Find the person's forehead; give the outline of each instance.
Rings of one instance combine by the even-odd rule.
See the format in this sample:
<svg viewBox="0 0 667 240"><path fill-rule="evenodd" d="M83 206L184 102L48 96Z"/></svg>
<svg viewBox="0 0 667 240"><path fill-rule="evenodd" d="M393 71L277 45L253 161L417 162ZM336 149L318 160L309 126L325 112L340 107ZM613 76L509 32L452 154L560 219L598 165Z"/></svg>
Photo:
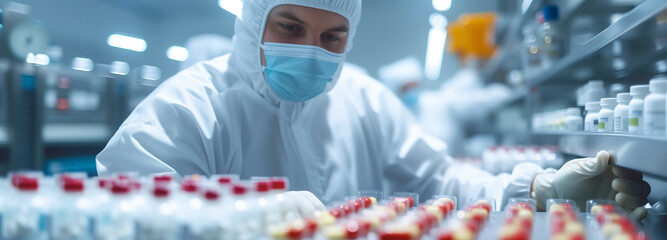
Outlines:
<svg viewBox="0 0 667 240"><path fill-rule="evenodd" d="M321 9L302 6L296 5L286 4L277 6L271 10L270 15L282 17L286 18L300 22L305 23L305 19L302 18L308 18L309 21L314 18L318 20L327 20L323 22L329 22L332 24L345 24L345 27L349 25L347 18L337 13Z"/></svg>

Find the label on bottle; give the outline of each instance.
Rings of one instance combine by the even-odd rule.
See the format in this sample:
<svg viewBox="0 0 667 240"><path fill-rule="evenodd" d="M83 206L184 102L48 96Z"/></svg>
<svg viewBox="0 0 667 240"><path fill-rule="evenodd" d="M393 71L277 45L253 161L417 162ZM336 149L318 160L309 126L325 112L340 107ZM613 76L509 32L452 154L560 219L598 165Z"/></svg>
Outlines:
<svg viewBox="0 0 667 240"><path fill-rule="evenodd" d="M613 132L613 125L614 127L613 119L608 117L600 117L599 120L598 126L599 132Z"/></svg>
<svg viewBox="0 0 667 240"><path fill-rule="evenodd" d="M614 117L614 132L628 132L628 128L629 122L628 118L623 118L620 116L616 116L618 117Z"/></svg>
<svg viewBox="0 0 667 240"><path fill-rule="evenodd" d="M629 113L628 128L629 132L634 133L642 133L643 122L642 115L642 110L639 110L635 111L630 111Z"/></svg>
<svg viewBox="0 0 667 240"><path fill-rule="evenodd" d="M665 135L665 111L647 111L646 113L645 111L644 122L644 131L646 135Z"/></svg>
<svg viewBox="0 0 667 240"><path fill-rule="evenodd" d="M552 36L545 36L544 39L544 44L543 46L545 55L549 58L552 59L558 59L560 56L560 48L558 43L558 39L557 39Z"/></svg>
<svg viewBox="0 0 667 240"><path fill-rule="evenodd" d="M598 118L594 118L593 120L586 121L584 125L584 131L597 132L598 130L598 126L599 126L598 122L599 122Z"/></svg>
<svg viewBox="0 0 667 240"><path fill-rule="evenodd" d="M539 66L541 63L540 55L539 54L539 50L538 46L534 45L529 45L526 51L528 52L527 55L528 64L532 66Z"/></svg>

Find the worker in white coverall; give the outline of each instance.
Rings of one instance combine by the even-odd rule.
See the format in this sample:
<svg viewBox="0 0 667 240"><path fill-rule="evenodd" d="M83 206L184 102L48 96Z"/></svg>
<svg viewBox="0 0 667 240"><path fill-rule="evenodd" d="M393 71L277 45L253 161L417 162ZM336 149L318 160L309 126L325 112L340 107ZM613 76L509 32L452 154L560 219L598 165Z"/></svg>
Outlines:
<svg viewBox="0 0 667 240"><path fill-rule="evenodd" d="M97 172L102 177L113 173L133 171L141 174L206 175L233 173L245 178L253 176L288 176L293 190L303 190L293 195L306 211L323 207L318 198L326 203L356 194L358 190L373 189L390 193L398 191L418 192L424 199L436 194L456 195L463 202L476 197L492 197L504 201L512 197L533 197L543 209L546 198L571 198L581 202L593 198L615 199L628 209L645 205L649 189L637 172L610 167L608 153L602 152L595 158L571 161L558 171L544 169L529 163L518 165L511 174L494 175L479 169L454 163L447 157L446 145L426 135L409 112L391 92L374 79L343 67L345 56L352 48L352 43L361 16L361 0L245 0L242 14L235 22L234 48L230 54L196 64L165 81L133 111L97 158Z"/></svg>

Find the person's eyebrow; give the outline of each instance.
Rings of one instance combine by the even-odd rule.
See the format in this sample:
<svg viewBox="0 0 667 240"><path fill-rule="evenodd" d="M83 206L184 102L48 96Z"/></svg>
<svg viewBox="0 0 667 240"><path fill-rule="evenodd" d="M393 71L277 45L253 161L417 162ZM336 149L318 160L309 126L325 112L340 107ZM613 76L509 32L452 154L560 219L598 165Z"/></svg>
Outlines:
<svg viewBox="0 0 667 240"><path fill-rule="evenodd" d="M347 32L349 31L347 26L343 25L340 26L331 28L326 31L330 32Z"/></svg>
<svg viewBox="0 0 667 240"><path fill-rule="evenodd" d="M305 22L300 19L291 13L290 12L282 11L281 11L276 13L278 16L292 20L298 22L300 24L305 25Z"/></svg>

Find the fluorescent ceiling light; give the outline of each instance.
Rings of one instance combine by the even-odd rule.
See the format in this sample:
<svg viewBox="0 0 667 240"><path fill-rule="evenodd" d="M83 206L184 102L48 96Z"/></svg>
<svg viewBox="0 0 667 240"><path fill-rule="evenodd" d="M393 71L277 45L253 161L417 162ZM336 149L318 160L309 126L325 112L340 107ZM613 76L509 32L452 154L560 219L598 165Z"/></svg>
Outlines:
<svg viewBox="0 0 667 240"><path fill-rule="evenodd" d="M433 0L432 3L435 10L440 11L446 11L450 9L452 2L452 0Z"/></svg>
<svg viewBox="0 0 667 240"><path fill-rule="evenodd" d="M434 13L429 16L429 23L431 24L432 28L442 29L446 29L447 24L448 24L446 17L441 14L438 13Z"/></svg>
<svg viewBox="0 0 667 240"><path fill-rule="evenodd" d="M187 60L189 56L189 52L186 48L178 46L172 46L167 49L167 53L166 53L168 58L177 61L183 61Z"/></svg>
<svg viewBox="0 0 667 240"><path fill-rule="evenodd" d="M521 8L522 9L522 13L525 13L527 11L531 4L533 0L523 0Z"/></svg>
<svg viewBox="0 0 667 240"><path fill-rule="evenodd" d="M44 66L49 64L50 62L50 57L48 55L44 54L38 54L36 55L35 56L34 63L38 65L44 65Z"/></svg>
<svg viewBox="0 0 667 240"><path fill-rule="evenodd" d="M425 74L428 79L433 80L438 79L440 75L442 62L444 53L444 49L446 40L446 32L441 29L436 29L434 28L430 30L428 40L426 57L425 64Z"/></svg>
<svg viewBox="0 0 667 240"><path fill-rule="evenodd" d="M218 5L223 9L231 13L236 16L241 16L243 6L243 2L240 0L218 0Z"/></svg>
<svg viewBox="0 0 667 240"><path fill-rule="evenodd" d="M107 42L109 46L130 50L138 52L143 52L147 49L147 44L145 40L138 38L117 34L113 34L108 37Z"/></svg>
<svg viewBox="0 0 667 240"><path fill-rule="evenodd" d="M153 66L147 65L143 65L145 66L142 66L140 74L142 79L151 80L159 80L161 77L161 72L160 68Z"/></svg>
<svg viewBox="0 0 667 240"><path fill-rule="evenodd" d="M427 78L431 80L435 80L439 78L441 70L442 63L444 55L444 51L446 40L447 34L445 29L447 24L446 18L440 14L432 14L430 17L430 22L432 27L429 33L427 46L427 50L425 64L425 74Z"/></svg>
<svg viewBox="0 0 667 240"><path fill-rule="evenodd" d="M85 71L87 72L92 70L94 65L93 61L91 59L78 57L72 60L72 69L81 71Z"/></svg>
<svg viewBox="0 0 667 240"><path fill-rule="evenodd" d="M111 64L111 66L110 73L118 75L126 75L129 73L130 69L130 67L128 63L121 61L113 61Z"/></svg>
<svg viewBox="0 0 667 240"><path fill-rule="evenodd" d="M29 63L34 64L35 62L35 55L32 53L28 53L26 57L26 63Z"/></svg>

